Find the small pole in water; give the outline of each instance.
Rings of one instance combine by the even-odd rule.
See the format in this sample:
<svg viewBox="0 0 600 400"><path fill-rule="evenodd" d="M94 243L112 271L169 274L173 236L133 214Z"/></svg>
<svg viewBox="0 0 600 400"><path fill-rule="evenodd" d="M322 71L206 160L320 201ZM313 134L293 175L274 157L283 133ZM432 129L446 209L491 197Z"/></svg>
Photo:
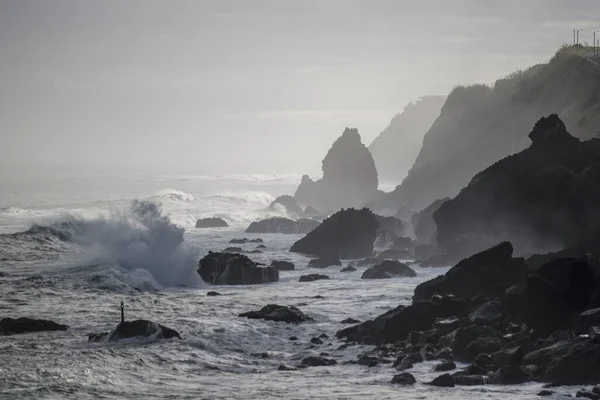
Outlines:
<svg viewBox="0 0 600 400"><path fill-rule="evenodd" d="M121 323L124 323L125 319L124 318L124 303L122 300L120 305L121 309Z"/></svg>

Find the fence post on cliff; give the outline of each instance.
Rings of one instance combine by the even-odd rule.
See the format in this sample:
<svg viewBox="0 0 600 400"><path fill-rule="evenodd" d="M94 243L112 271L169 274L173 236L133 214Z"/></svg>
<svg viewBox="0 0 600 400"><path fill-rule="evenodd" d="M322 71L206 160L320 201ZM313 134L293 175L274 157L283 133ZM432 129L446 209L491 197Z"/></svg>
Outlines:
<svg viewBox="0 0 600 400"><path fill-rule="evenodd" d="M121 312L121 323L124 323L125 319L124 318L124 303L122 300L120 304Z"/></svg>

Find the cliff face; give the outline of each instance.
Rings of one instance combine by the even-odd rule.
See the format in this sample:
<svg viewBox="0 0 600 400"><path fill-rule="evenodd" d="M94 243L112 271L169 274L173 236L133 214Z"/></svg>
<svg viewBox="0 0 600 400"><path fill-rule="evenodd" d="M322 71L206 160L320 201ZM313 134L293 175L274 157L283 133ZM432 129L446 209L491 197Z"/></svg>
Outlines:
<svg viewBox="0 0 600 400"><path fill-rule="evenodd" d="M437 237L438 245L448 253L458 257L472 254L504 240L511 240L516 253L522 255L547 252L593 240L600 235L600 139L592 139L582 142L568 133L563 121L554 114L538 121L529 135L531 146L522 152L505 158L476 175L466 187L453 199L443 203L434 216L438 231Z"/></svg>
<svg viewBox="0 0 600 400"><path fill-rule="evenodd" d="M335 141L322 162L323 179L315 181L304 175L294 197L299 203L305 206L309 205L318 209L322 212L336 211L341 208L354 207L359 207L374 199L378 196L378 176L374 161L369 151L362 142L358 130L346 128L342 135Z"/></svg>
<svg viewBox="0 0 600 400"><path fill-rule="evenodd" d="M369 149L374 159L380 179L400 182L407 174L414 162L422 146L424 136L440 113L447 96L426 96L413 103L408 104L401 113L397 114L391 121L389 125L370 145Z"/></svg>
<svg viewBox="0 0 600 400"><path fill-rule="evenodd" d="M407 177L396 190L379 202L378 206L387 208L405 206L415 210L422 209L438 199L455 196L469 181L473 175L508 155L516 153L526 148L528 143L525 133L543 115L557 113L572 134L581 139L588 139L597 135L600 124L600 67L581 56L564 54L557 56L547 64L539 65L497 81L493 87L481 85L457 88L449 96L438 117L424 138L422 148Z"/></svg>

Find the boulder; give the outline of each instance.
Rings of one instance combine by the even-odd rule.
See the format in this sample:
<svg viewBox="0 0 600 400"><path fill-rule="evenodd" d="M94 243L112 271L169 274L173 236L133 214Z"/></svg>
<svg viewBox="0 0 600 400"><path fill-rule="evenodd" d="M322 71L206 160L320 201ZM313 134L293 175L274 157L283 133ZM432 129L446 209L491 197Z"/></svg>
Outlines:
<svg viewBox="0 0 600 400"><path fill-rule="evenodd" d="M406 265L398 261L387 260L371 268L366 270L361 277L363 279L383 279L402 276L405 277L416 277L416 272L412 269Z"/></svg>
<svg viewBox="0 0 600 400"><path fill-rule="evenodd" d="M520 366L514 365L508 365L500 368L494 373L489 377L489 383L499 385L514 385L524 383L532 380L532 376L528 373L526 369Z"/></svg>
<svg viewBox="0 0 600 400"><path fill-rule="evenodd" d="M286 271L295 270L295 265L291 262L287 261L283 261L273 260L271 263L271 267L273 267L280 271Z"/></svg>
<svg viewBox="0 0 600 400"><path fill-rule="evenodd" d="M351 265L348 265L348 266L340 270L340 272L353 272L357 271L357 269Z"/></svg>
<svg viewBox="0 0 600 400"><path fill-rule="evenodd" d="M271 267L265 267L250 260L247 256L239 254L230 254L209 252L209 254L200 260L198 272L201 277L206 283L222 285L239 285L258 284L279 281L279 272L277 268Z"/></svg>
<svg viewBox="0 0 600 400"><path fill-rule="evenodd" d="M568 342L562 342L564 346L558 346L555 351L551 352L551 357L544 372L540 378L541 381L554 383L564 385L592 385L600 382L600 344L587 340L578 338Z"/></svg>
<svg viewBox="0 0 600 400"><path fill-rule="evenodd" d="M372 256L375 237L379 225L375 216L369 209L358 210L354 209L346 209L338 212L327 219L319 226L293 245L289 251L319 256L336 257L350 259Z"/></svg>
<svg viewBox="0 0 600 400"><path fill-rule="evenodd" d="M470 313L469 318L471 322L476 324L483 325L492 325L497 322L501 321L504 317L501 308L501 303L497 300L492 300L483 304Z"/></svg>
<svg viewBox="0 0 600 400"><path fill-rule="evenodd" d="M437 372L444 372L453 370L457 368L455 363L452 361L446 360L435 366L434 369Z"/></svg>
<svg viewBox="0 0 600 400"><path fill-rule="evenodd" d="M440 387L454 387L455 385L453 376L449 374L444 374L437 377L432 381L426 384L428 385Z"/></svg>
<svg viewBox="0 0 600 400"><path fill-rule="evenodd" d="M214 291L209 291L208 293L207 291L207 296L220 296L221 294L221 293Z"/></svg>
<svg viewBox="0 0 600 400"><path fill-rule="evenodd" d="M457 360L464 362L473 362L478 355L482 353L493 353L501 349L506 344L506 340L501 333L491 327L472 325L471 326L459 328L446 336L445 338L452 349Z"/></svg>
<svg viewBox="0 0 600 400"><path fill-rule="evenodd" d="M265 305L261 310L256 311L252 311L240 314L239 317L244 317L252 319L262 319L270 321L293 323L298 323L308 321L312 321L312 319L303 313L297 308L292 306L282 306L274 304Z"/></svg>
<svg viewBox="0 0 600 400"><path fill-rule="evenodd" d="M229 226L227 222L221 218L215 217L213 218L206 218L198 219L196 223L195 228L214 228L227 227Z"/></svg>
<svg viewBox="0 0 600 400"><path fill-rule="evenodd" d="M322 162L323 177L315 182L306 175L302 177L301 182L295 193L294 198L301 204L309 204L321 210L335 210L347 207L360 207L379 197L377 171L372 157L368 149L362 143L358 130L346 128L342 135L335 141Z"/></svg>
<svg viewBox="0 0 600 400"><path fill-rule="evenodd" d="M278 207L283 207L287 215L297 218L302 217L304 213L303 209L301 208L293 197L289 195L283 195L278 197L269 205L268 210L277 210Z"/></svg>
<svg viewBox="0 0 600 400"><path fill-rule="evenodd" d="M93 341L104 340L107 336L109 342L113 342L136 337L141 337L157 339L162 339L181 338L178 332L173 329L151 321L145 320L134 320L120 323L113 331L107 334L97 334L93 338L91 334L88 341Z"/></svg>
<svg viewBox="0 0 600 400"><path fill-rule="evenodd" d="M403 386L412 385L416 383L416 380L412 374L408 373L395 374L390 383L401 385Z"/></svg>
<svg viewBox="0 0 600 400"><path fill-rule="evenodd" d="M231 246L222 250L222 253L240 253L244 250L240 247Z"/></svg>
<svg viewBox="0 0 600 400"><path fill-rule="evenodd" d="M316 259L311 259L308 264L308 267L315 268L326 268L330 266L340 266L342 265L341 261L338 257L332 256L326 256Z"/></svg>
<svg viewBox="0 0 600 400"><path fill-rule="evenodd" d="M490 359L493 364L500 367L519 365L521 364L524 356L524 352L522 347L518 346L514 347L505 348L494 353L490 354Z"/></svg>
<svg viewBox="0 0 600 400"><path fill-rule="evenodd" d="M279 217L275 217L259 221L252 222L246 230L245 233L269 233L292 234L307 234L320 225L319 222L309 219L305 219L293 220Z"/></svg>
<svg viewBox="0 0 600 400"><path fill-rule="evenodd" d="M310 342L317 345L323 344L323 342L320 338L316 337L312 337L314 338L311 338Z"/></svg>
<svg viewBox="0 0 600 400"><path fill-rule="evenodd" d="M461 320L454 316L449 317L445 318L444 317L436 318L433 324L433 328L437 330L440 334L445 335L465 325Z"/></svg>
<svg viewBox="0 0 600 400"><path fill-rule="evenodd" d="M304 367L330 366L333 365L337 364L337 361L332 359L328 359L324 357L321 357L311 356L306 358L301 361L301 366Z"/></svg>
<svg viewBox="0 0 600 400"><path fill-rule="evenodd" d="M341 321L342 324L355 324L360 323L360 321L353 318L348 318Z"/></svg>
<svg viewBox="0 0 600 400"><path fill-rule="evenodd" d="M304 275L299 278L299 282L309 282L319 280L328 280L330 279L329 276L325 275L317 274L310 274L308 275Z"/></svg>
<svg viewBox="0 0 600 400"><path fill-rule="evenodd" d="M3 318L0 322L0 335L11 335L45 331L64 331L70 328L66 325L62 325L49 320L35 319L23 317L18 318Z"/></svg>

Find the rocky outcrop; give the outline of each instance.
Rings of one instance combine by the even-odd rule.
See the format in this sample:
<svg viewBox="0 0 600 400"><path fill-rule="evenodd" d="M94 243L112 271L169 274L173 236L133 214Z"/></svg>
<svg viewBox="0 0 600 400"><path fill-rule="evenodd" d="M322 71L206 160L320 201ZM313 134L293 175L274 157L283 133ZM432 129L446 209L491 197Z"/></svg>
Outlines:
<svg viewBox="0 0 600 400"><path fill-rule="evenodd" d="M49 320L35 319L22 317L20 318L3 318L0 322L0 335L11 335L45 331L65 331L70 327Z"/></svg>
<svg viewBox="0 0 600 400"><path fill-rule="evenodd" d="M311 259L308 264L307 266L311 268L326 268L330 266L340 266L342 265L341 260L337 257L332 257L326 256L328 257L323 257L316 259Z"/></svg>
<svg viewBox="0 0 600 400"><path fill-rule="evenodd" d="M292 306L282 306L274 304L270 304L257 311L252 311L240 314L239 315L240 317L244 317L252 319L262 319L271 321L291 323L298 323L313 320L297 308Z"/></svg>
<svg viewBox="0 0 600 400"><path fill-rule="evenodd" d="M287 195L283 195L278 197L269 205L268 209L274 211L278 210L281 206L286 213L286 214L292 218L301 218L304 214L303 210L296 201L293 196Z"/></svg>
<svg viewBox="0 0 600 400"><path fill-rule="evenodd" d="M272 259L271 266L279 270L280 271L288 271L295 270L295 265L291 262L287 261L273 260Z"/></svg>
<svg viewBox="0 0 600 400"><path fill-rule="evenodd" d="M179 333L175 330L154 322L145 320L123 321L111 332L92 334L88 335L88 341L93 342L98 342L107 340L111 342L137 337L141 337L157 339L162 339L181 338Z"/></svg>
<svg viewBox="0 0 600 400"><path fill-rule="evenodd" d="M400 182L407 174L414 162L423 144L423 137L431 127L436 118L440 115L441 109L446 99L446 96L425 96L407 105L402 112L393 117L390 123L369 146L377 167L380 179Z"/></svg>
<svg viewBox="0 0 600 400"><path fill-rule="evenodd" d="M303 275L299 278L299 282L309 282L319 280L330 280L329 276L320 274L309 274L307 275Z"/></svg>
<svg viewBox="0 0 600 400"><path fill-rule="evenodd" d="M196 223L195 228L212 228L227 227L229 226L226 221L221 218L215 217L213 218L206 218L198 219Z"/></svg>
<svg viewBox="0 0 600 400"><path fill-rule="evenodd" d="M600 202L600 193L597 189L600 185L600 138L582 142L568 133L564 124L555 113L538 121L529 135L532 143L526 150L502 160L476 175L467 186L453 199L444 203L433 215L438 227L438 245L451 254L462 256L481 250L501 240L511 240L517 254L529 254L550 251L596 239L600 234L600 210L597 206Z"/></svg>
<svg viewBox="0 0 600 400"><path fill-rule="evenodd" d="M357 210L350 208L336 213L324 221L322 224L292 246L289 251L325 257L337 257L345 259L351 259L365 257L372 255L376 232L379 226L375 215L368 209Z"/></svg>
<svg viewBox="0 0 600 400"><path fill-rule="evenodd" d="M310 205L323 212L335 211L347 207L361 207L379 196L377 171L371 153L362 143L358 130L346 128L342 135L334 143L322 162L323 177L315 182L305 174L294 196L298 203L305 205Z"/></svg>
<svg viewBox="0 0 600 400"><path fill-rule="evenodd" d="M382 199L380 207L387 207L404 205L415 210L424 208L437 199L454 196L467 185L474 175L501 159L524 149L528 145L523 136L541 115L556 113L564 120L570 132L578 138L587 139L595 136L600 125L600 103L597 96L600 91L600 68L568 49L556 55L548 64L538 65L499 80L491 87L484 85L474 85L457 88L450 93L438 117L424 137L422 148L414 164L400 186L391 194Z"/></svg>
<svg viewBox="0 0 600 400"><path fill-rule="evenodd" d="M411 218L411 221L417 241L416 241L418 245L437 245L437 225L433 217L433 213L437 211L443 203L451 199L447 198L443 199L439 199L435 201L430 205L419 212L414 214Z"/></svg>
<svg viewBox="0 0 600 400"><path fill-rule="evenodd" d="M244 255L209 252L209 254L200 260L198 272L201 277L206 283L222 285L238 285L259 284L278 281L279 277L279 272L277 268L273 267L266 267L254 262Z"/></svg>
<svg viewBox="0 0 600 400"><path fill-rule="evenodd" d="M387 260L369 269L365 270L361 278L364 279L384 279L396 277L414 277L417 275L415 271L407 265L402 263L398 261Z"/></svg>
<svg viewBox="0 0 600 400"><path fill-rule="evenodd" d="M260 221L252 222L246 230L245 233L270 233L293 234L306 234L310 232L320 225L320 223L311 219L304 219L294 220L278 217L270 218Z"/></svg>

